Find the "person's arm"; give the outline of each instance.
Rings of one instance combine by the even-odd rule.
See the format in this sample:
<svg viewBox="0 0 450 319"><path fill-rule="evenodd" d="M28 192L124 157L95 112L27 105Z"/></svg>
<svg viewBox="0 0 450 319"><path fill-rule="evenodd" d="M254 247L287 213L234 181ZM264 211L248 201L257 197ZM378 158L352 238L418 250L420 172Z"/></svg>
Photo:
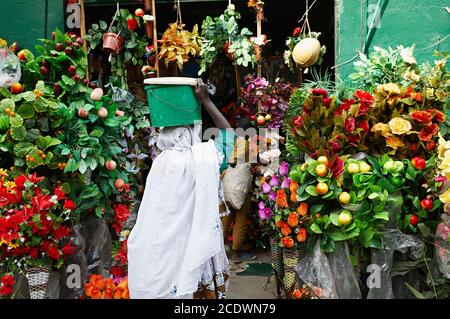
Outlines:
<svg viewBox="0 0 450 319"><path fill-rule="evenodd" d="M201 79L198 79L195 88L195 93L198 99L207 111L213 120L216 127L221 129L232 128L228 121L223 115L217 108L214 103L210 99L208 91L207 86Z"/></svg>

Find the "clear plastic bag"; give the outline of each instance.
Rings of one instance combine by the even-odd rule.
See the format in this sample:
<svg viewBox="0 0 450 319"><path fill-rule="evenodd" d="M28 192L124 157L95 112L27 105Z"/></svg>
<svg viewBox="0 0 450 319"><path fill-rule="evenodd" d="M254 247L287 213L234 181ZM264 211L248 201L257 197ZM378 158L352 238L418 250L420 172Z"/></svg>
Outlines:
<svg viewBox="0 0 450 319"><path fill-rule="evenodd" d="M327 256L320 248L320 241L316 241L312 252L307 254L303 259L301 259L296 268L297 275L305 284L314 290L318 298L331 299L337 299L339 298L335 282Z"/></svg>
<svg viewBox="0 0 450 319"><path fill-rule="evenodd" d="M109 270L111 266L111 250L112 246L110 234L107 224L103 219L93 217L86 220L82 223L81 233L86 241L86 246L85 253L87 258L88 268L87 270L88 274L101 274L105 276L109 276Z"/></svg>
<svg viewBox="0 0 450 319"><path fill-rule="evenodd" d="M352 264L351 263L349 251L347 241L342 242L336 242L335 245L336 248L334 252L328 254L328 259L331 271L333 275L336 288L339 299L362 299L362 296L357 276Z"/></svg>
<svg viewBox="0 0 450 319"><path fill-rule="evenodd" d="M398 229L396 216L401 210L403 203L403 198L402 193L399 192L389 195L386 205L385 210L389 212L389 220L382 229L382 249L371 249L371 265L373 272L371 277L373 281L369 284L369 291L366 299L391 299L395 298L392 286L391 272L394 261L394 252L397 251L405 254L414 259L418 259L423 257L425 250L424 243L418 238L414 236L405 234Z"/></svg>
<svg viewBox="0 0 450 319"><path fill-rule="evenodd" d="M450 243L448 239L450 234L450 216L442 213L441 218L441 222L438 226L435 235L435 261L437 264L440 271L446 278L450 279Z"/></svg>
<svg viewBox="0 0 450 319"><path fill-rule="evenodd" d="M6 48L0 48L0 87L9 87L16 83L20 81L21 75L21 69L20 62L17 56L11 52Z"/></svg>

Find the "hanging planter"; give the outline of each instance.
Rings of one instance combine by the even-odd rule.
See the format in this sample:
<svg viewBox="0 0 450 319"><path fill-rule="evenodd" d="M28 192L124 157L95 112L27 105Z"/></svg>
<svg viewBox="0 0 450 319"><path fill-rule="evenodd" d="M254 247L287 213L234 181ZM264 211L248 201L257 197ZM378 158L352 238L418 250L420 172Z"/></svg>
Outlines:
<svg viewBox="0 0 450 319"><path fill-rule="evenodd" d="M284 273L283 282L285 291L285 295L286 299L292 299L292 295L295 289L296 283L296 276L295 267L297 266L299 259L299 250L295 248L283 248L283 259Z"/></svg>
<svg viewBox="0 0 450 319"><path fill-rule="evenodd" d="M307 68L315 64L318 60L320 56L321 50L321 44L317 39L313 38L305 38L296 44L292 52L292 57L296 64L302 68Z"/></svg>
<svg viewBox="0 0 450 319"><path fill-rule="evenodd" d="M270 245L270 249L271 263L275 278L276 282L276 284L277 294L279 298L281 295L282 284L284 275L283 254L283 250L279 245L279 244L278 240L274 237L270 237L269 241Z"/></svg>
<svg viewBox="0 0 450 319"><path fill-rule="evenodd" d="M118 34L112 32L108 32L103 34L103 48L107 53L114 54L118 54L118 52L122 49L124 42L124 41L123 37Z"/></svg>

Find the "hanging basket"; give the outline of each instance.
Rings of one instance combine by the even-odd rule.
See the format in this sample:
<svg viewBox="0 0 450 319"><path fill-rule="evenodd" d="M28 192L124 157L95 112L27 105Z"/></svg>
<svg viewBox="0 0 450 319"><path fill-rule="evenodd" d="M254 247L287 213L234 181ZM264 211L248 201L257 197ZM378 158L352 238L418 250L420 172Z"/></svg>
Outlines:
<svg viewBox="0 0 450 319"><path fill-rule="evenodd" d="M123 47L124 41L123 37L115 33L111 32L108 32L103 34L103 49L107 52L111 54L117 54L121 49Z"/></svg>
<svg viewBox="0 0 450 319"><path fill-rule="evenodd" d="M282 283L284 275L283 254L283 250L278 244L278 242L275 237L270 237L269 240L270 245L270 249L271 263L275 278L276 282L276 286L278 297L282 296L281 295Z"/></svg>
<svg viewBox="0 0 450 319"><path fill-rule="evenodd" d="M283 255L284 275L283 279L285 294L286 299L292 299L292 293L294 292L296 284L296 276L295 267L297 266L299 259L299 249L289 249L285 248L283 251Z"/></svg>
<svg viewBox="0 0 450 319"><path fill-rule="evenodd" d="M320 56L321 46L320 42L314 38L306 38L297 43L292 52L292 57L296 64L303 68L307 68L315 64L318 60Z"/></svg>
<svg viewBox="0 0 450 319"><path fill-rule="evenodd" d="M31 267L27 269L25 274L28 282L30 294L30 299L44 299L47 289L49 281L50 275L50 268L46 267Z"/></svg>

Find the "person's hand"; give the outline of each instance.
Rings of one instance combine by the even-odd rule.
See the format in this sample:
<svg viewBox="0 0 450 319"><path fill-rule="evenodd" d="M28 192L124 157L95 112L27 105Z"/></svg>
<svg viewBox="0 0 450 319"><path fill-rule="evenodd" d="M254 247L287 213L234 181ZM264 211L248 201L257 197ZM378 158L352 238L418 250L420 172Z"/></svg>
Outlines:
<svg viewBox="0 0 450 319"><path fill-rule="evenodd" d="M197 78L197 83L194 88L195 93L199 101L203 104L210 100L208 89L207 85L199 78L198 80Z"/></svg>

